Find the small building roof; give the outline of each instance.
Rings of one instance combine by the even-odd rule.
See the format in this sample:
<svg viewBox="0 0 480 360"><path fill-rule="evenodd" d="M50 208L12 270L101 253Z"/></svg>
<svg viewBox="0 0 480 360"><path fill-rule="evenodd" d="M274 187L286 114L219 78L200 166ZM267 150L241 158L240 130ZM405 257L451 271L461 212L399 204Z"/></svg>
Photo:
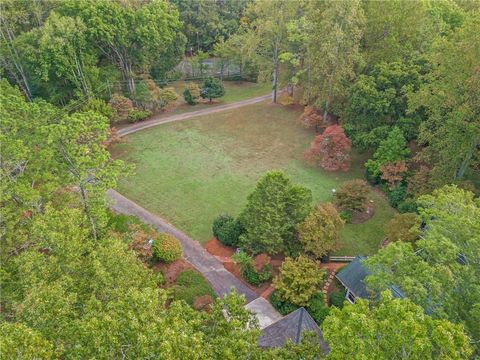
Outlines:
<svg viewBox="0 0 480 360"><path fill-rule="evenodd" d="M326 353L330 350L324 339L321 330L305 308L301 307L293 312L268 326L262 330L262 334L259 339L259 345L262 347L268 347L270 348L283 346L289 338L294 344L299 344L302 338L304 331L314 331L317 335L323 352Z"/></svg>
<svg viewBox="0 0 480 360"><path fill-rule="evenodd" d="M366 256L357 256L351 263L336 274L337 279L348 289L357 297L364 298L368 298L368 294L366 286L364 279L370 274L366 268L362 263Z"/></svg>

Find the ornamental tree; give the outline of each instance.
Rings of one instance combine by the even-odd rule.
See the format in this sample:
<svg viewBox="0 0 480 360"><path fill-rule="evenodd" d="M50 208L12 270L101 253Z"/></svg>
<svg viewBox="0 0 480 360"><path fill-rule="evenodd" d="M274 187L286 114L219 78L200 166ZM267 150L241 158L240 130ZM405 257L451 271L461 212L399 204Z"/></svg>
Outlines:
<svg viewBox="0 0 480 360"><path fill-rule="evenodd" d="M414 213L406 213L402 214L396 214L393 219L386 223L384 227L384 231L385 235L390 241L394 241L415 242L420 235L420 220L418 216Z"/></svg>
<svg viewBox="0 0 480 360"><path fill-rule="evenodd" d="M363 358L374 359L450 359L454 360L467 359L472 352L469 338L465 333L462 325L454 324L446 320L436 320L425 314L424 310L407 299L394 299L390 292L384 291L378 304L370 303L366 300L358 299L354 305L346 303L342 310L332 306L330 314L323 323L322 329L326 342L332 344L328 358L333 360L349 358L359 359Z"/></svg>
<svg viewBox="0 0 480 360"><path fill-rule="evenodd" d="M300 241L302 243L304 251L311 253L317 258L319 258L327 254L339 246L341 228L343 228L344 222L340 217L335 208L330 202L325 204L318 204L297 228Z"/></svg>
<svg viewBox="0 0 480 360"><path fill-rule="evenodd" d="M361 211L365 210L366 204L370 190L369 185L363 180L359 179L355 179L342 183L341 185L336 191L334 195L334 203L337 207L339 209L343 211Z"/></svg>
<svg viewBox="0 0 480 360"><path fill-rule="evenodd" d="M215 98L219 98L225 95L225 89L221 80L217 78L209 77L204 82L202 86L201 92L201 97L205 99L209 99L210 103Z"/></svg>
<svg viewBox="0 0 480 360"><path fill-rule="evenodd" d="M319 165L324 169L328 171L339 171L337 170L347 171L350 166L350 159L351 141L346 136L342 127L338 125L331 125L320 135L316 136L309 150L304 154L304 158L308 161Z"/></svg>
<svg viewBox="0 0 480 360"><path fill-rule="evenodd" d="M390 189L393 189L404 177L408 169L407 168L405 161L396 161L391 163L387 163L380 166L381 179L386 181L388 184Z"/></svg>
<svg viewBox="0 0 480 360"><path fill-rule="evenodd" d="M269 254L275 254L290 249L296 241L296 225L306 217L310 210L312 195L310 190L302 186L295 185L281 171L270 171L258 181L255 189L248 197L247 205L238 218L246 230L240 237L240 246L247 251L254 253L265 252Z"/></svg>
<svg viewBox="0 0 480 360"><path fill-rule="evenodd" d="M281 300L290 302L299 306L307 306L311 298L319 289L325 277L325 270L319 268L317 263L304 255L302 255L295 259L291 258L286 258L280 269L280 274L274 279L272 284L278 296Z"/></svg>

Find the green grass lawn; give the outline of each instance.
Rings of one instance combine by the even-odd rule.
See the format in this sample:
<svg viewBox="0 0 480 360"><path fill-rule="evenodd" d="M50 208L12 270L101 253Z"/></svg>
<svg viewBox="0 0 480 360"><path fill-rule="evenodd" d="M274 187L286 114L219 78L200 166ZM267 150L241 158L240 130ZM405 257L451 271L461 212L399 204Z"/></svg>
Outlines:
<svg viewBox="0 0 480 360"><path fill-rule="evenodd" d="M302 156L314 136L313 132L303 129L295 122L300 113L284 107L262 103L180 122L166 124L129 135L125 143L117 145L114 150L114 155L136 165L135 175L120 181L119 191L151 211L160 215L201 243L205 243L211 236L211 222L220 213L238 214L245 204L247 195L252 191L258 178L270 169L281 169L294 181L309 187L312 191L315 202L324 202L331 199L333 189L345 180L362 177L365 155L353 154L353 163L351 171L330 173L306 164ZM377 204L375 215L365 223L358 225L347 225L342 236L343 248L336 253L344 255L367 254L374 253L383 237L383 224L395 214L382 196L372 192L372 199Z"/></svg>

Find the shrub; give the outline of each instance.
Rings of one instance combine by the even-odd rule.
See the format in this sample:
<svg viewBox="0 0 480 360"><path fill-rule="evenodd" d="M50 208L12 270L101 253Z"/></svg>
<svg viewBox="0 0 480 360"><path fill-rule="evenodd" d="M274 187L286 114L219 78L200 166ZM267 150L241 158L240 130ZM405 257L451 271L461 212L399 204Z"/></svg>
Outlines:
<svg viewBox="0 0 480 360"><path fill-rule="evenodd" d="M220 215L213 221L212 228L213 235L223 244L227 246L238 246L239 238L244 231L242 226L240 222L231 216L227 214Z"/></svg>
<svg viewBox="0 0 480 360"><path fill-rule="evenodd" d="M190 105L194 105L198 103L198 99L200 98L200 90L199 86L195 83L189 83L183 93L184 100Z"/></svg>
<svg viewBox="0 0 480 360"><path fill-rule="evenodd" d="M201 93L201 97L205 99L209 99L210 103L214 98L219 98L225 95L225 91L224 86L221 80L217 78L210 77L206 79L205 80L202 86Z"/></svg>
<svg viewBox="0 0 480 360"><path fill-rule="evenodd" d="M406 187L401 184L396 185L392 190L387 190L387 194L389 201L390 205L395 208L397 208L399 204L403 202L405 199L407 195Z"/></svg>
<svg viewBox="0 0 480 360"><path fill-rule="evenodd" d="M233 260L240 266L241 270L241 274L244 279L249 283L255 286L258 286L262 283L271 279L272 275L272 268L271 264L267 264L259 271L256 270L253 261L252 257L248 255L244 252L240 251L233 256Z"/></svg>
<svg viewBox="0 0 480 360"><path fill-rule="evenodd" d="M352 213L353 212L344 210L339 213L340 218L346 222L344 223L350 223L352 218Z"/></svg>
<svg viewBox="0 0 480 360"><path fill-rule="evenodd" d="M113 114L112 116L113 122L117 122L124 121L128 119L130 113L134 108L133 104L131 100L123 96L118 94L114 94L110 100L110 104L113 109Z"/></svg>
<svg viewBox="0 0 480 360"><path fill-rule="evenodd" d="M128 116L128 121L131 123L135 123L139 121L143 120L151 116L151 112L146 110L139 110L135 109L130 112Z"/></svg>
<svg viewBox="0 0 480 360"><path fill-rule="evenodd" d="M300 307L296 305L287 301L284 301L279 298L277 293L276 291L272 292L272 293L269 298L270 302L275 309L282 315L286 315L298 309Z"/></svg>
<svg viewBox="0 0 480 360"><path fill-rule="evenodd" d="M334 195L334 204L342 211L361 211L365 210L366 204L367 199L370 192L370 189L368 185L364 180L358 179L348 181L344 182L336 191Z"/></svg>
<svg viewBox="0 0 480 360"><path fill-rule="evenodd" d="M179 240L170 234L162 233L154 240L153 245L153 255L156 260L161 261L168 263L172 262L180 258L182 254L182 248Z"/></svg>
<svg viewBox="0 0 480 360"><path fill-rule="evenodd" d="M311 298L309 306L308 305L307 310L312 317L317 323L319 325L321 325L325 318L329 315L330 311L329 307L324 303L323 293L319 292L318 292Z"/></svg>
<svg viewBox="0 0 480 360"><path fill-rule="evenodd" d="M324 125L323 118L322 116L316 108L312 106L305 106L304 111L298 120L302 127L309 129L313 129L313 128L318 132L320 128Z"/></svg>
<svg viewBox="0 0 480 360"><path fill-rule="evenodd" d="M398 210L400 213L417 212L418 205L417 205L416 201L415 201L411 199L407 199L399 204L398 206Z"/></svg>
<svg viewBox="0 0 480 360"><path fill-rule="evenodd" d="M90 111L90 110L101 114L109 119L111 119L113 115L114 111L112 106L111 103L106 103L104 100L95 98L91 98L82 106L81 111Z"/></svg>
<svg viewBox="0 0 480 360"><path fill-rule="evenodd" d="M420 220L417 214L413 213L405 213L403 214L396 214L395 217L385 224L384 228L384 232L386 236L390 241L394 241L415 242L418 238L420 234Z"/></svg>
<svg viewBox="0 0 480 360"><path fill-rule="evenodd" d="M195 271L191 270L186 270L180 273L173 288L173 296L174 300L183 300L190 305L193 306L196 298L203 296L208 295L215 299L216 295L210 285L201 274Z"/></svg>
<svg viewBox="0 0 480 360"><path fill-rule="evenodd" d="M273 281L273 286L277 292L278 296L281 300L290 302L300 306L307 306L311 298L318 290L325 277L325 271L319 268L316 262L302 255L295 259L286 258L280 269L280 274Z"/></svg>
<svg viewBox="0 0 480 360"><path fill-rule="evenodd" d="M344 303L345 299L345 291L338 291L336 292L332 292L330 295L330 304L338 308L343 308Z"/></svg>
<svg viewBox="0 0 480 360"><path fill-rule="evenodd" d="M320 166L325 170L330 171L339 171L337 170L347 171L350 166L350 160L351 141L346 136L342 127L338 125L332 125L327 127L321 135L316 136L314 140L311 144L310 149L305 152L304 156L305 160Z"/></svg>

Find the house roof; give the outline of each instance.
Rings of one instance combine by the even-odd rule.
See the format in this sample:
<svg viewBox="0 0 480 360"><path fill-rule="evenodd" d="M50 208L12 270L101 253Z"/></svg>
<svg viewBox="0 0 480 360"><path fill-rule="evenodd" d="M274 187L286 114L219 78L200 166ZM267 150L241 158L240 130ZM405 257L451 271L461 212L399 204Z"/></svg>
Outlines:
<svg viewBox="0 0 480 360"><path fill-rule="evenodd" d="M302 307L298 309L270 325L262 330L262 334L259 340L259 345L262 347L280 347L284 345L289 338L294 344L299 344L302 338L304 331L312 331L316 333L320 342L323 352L328 352L329 348L323 338L322 332L316 323L307 311Z"/></svg>
<svg viewBox="0 0 480 360"><path fill-rule="evenodd" d="M367 258L364 256L357 256L351 263L336 274L337 279L348 289L357 297L364 298L369 298L366 285L364 281L365 279L370 273L363 264L363 260ZM395 298L405 298L405 296L399 287L395 285L391 285L390 289L392 293Z"/></svg>
<svg viewBox="0 0 480 360"><path fill-rule="evenodd" d="M337 279L357 297L368 298L368 295L366 285L363 280L370 274L362 263L366 256L357 256L351 263L336 274Z"/></svg>

